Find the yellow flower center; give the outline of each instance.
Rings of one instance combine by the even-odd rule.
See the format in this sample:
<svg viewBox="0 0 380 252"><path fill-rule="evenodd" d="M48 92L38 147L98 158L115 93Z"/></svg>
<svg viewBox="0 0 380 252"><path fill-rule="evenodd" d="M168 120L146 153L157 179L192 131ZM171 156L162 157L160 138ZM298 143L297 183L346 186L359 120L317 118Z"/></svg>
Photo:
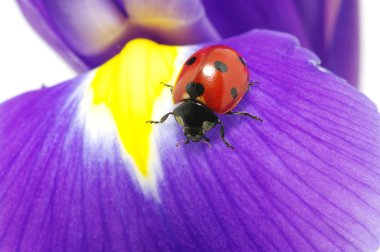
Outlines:
<svg viewBox="0 0 380 252"><path fill-rule="evenodd" d="M152 174L150 167L153 159L149 158L154 154L154 146L152 134L152 125L146 124L146 120L159 119L161 118L152 118L154 105L164 96L170 95L169 91L163 92L165 87L160 82L172 83L175 78L176 72L175 62L178 52L179 47L161 45L146 39L137 39L128 43L119 55L116 56L98 69L90 86L90 91L92 98L92 108L97 107L105 107L115 122L120 141L126 153L134 165L134 167L140 178L149 179Z"/></svg>

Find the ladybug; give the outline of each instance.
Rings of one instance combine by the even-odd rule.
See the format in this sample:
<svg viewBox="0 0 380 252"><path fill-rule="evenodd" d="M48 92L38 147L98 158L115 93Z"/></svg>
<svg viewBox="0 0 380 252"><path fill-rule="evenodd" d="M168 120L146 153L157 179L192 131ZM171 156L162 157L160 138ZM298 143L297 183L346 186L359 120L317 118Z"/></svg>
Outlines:
<svg viewBox="0 0 380 252"><path fill-rule="evenodd" d="M204 134L213 128L218 124L220 125L220 136L223 141L228 147L233 148L231 144L224 138L224 126L216 114L239 115L244 115L256 120L262 122L262 119L246 112L231 112L241 100L250 87L256 83L249 81L249 72L245 61L239 53L230 47L223 45L215 45L201 49L190 56L184 64L174 86L169 85L164 83L164 85L170 87L172 92L174 104L179 104L173 111L164 115L160 121L147 121L147 123L162 123L167 119L169 115L173 115L178 124L183 125L183 132L186 138L185 144L191 142L198 142L203 141L207 143L211 141Z"/></svg>

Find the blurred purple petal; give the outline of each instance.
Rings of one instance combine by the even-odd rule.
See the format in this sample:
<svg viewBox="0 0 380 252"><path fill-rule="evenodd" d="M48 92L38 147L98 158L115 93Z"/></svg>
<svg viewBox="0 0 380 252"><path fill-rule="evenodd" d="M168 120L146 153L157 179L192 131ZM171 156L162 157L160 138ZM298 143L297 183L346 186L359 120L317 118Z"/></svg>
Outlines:
<svg viewBox="0 0 380 252"><path fill-rule="evenodd" d="M357 0L346 0L341 3L340 11L337 16L335 31L333 32L327 48L326 56L324 65L336 74L345 78L350 83L357 86L359 82L358 78L359 60L359 51L360 47L359 42L359 14L358 12L359 8Z"/></svg>
<svg viewBox="0 0 380 252"><path fill-rule="evenodd" d="M41 0L18 0L19 5L27 19L40 35L53 47L78 71L86 70L97 66L103 63L120 51L126 41L139 37L146 37L162 43L173 44L179 44L196 43L215 40L220 38L205 15L202 4L197 0L178 1L172 0L150 1L152 0L137 1L129 0L124 4L120 1L98 0L94 1L80 0L68 0L64 1L56 0L47 1Z"/></svg>
<svg viewBox="0 0 380 252"><path fill-rule="evenodd" d="M137 83L122 82L115 84L112 80L126 80L125 62L120 58L96 71L55 87L22 95L0 105L0 199L0 250L63 251L143 251L222 251L226 250L245 251L376 251L380 246L380 115L372 102L342 79L317 66L318 60L312 53L300 47L295 38L285 34L266 31L256 31L222 42L240 51L247 61L253 79L261 83L250 91L236 110L246 110L261 116L265 120L261 125L246 118L222 116L228 140L235 146L236 151L231 151L220 141L216 129L211 132L212 148L199 144L175 147L176 142L183 138L180 128L171 120L154 128L153 135L161 161L154 164L161 167L161 177L157 184L157 195L148 195L137 182L134 166L120 142L117 128L94 124L86 117L90 112L86 106L86 95L90 90L95 96L99 90L89 88L103 70L113 85L101 86L106 97L114 95L128 107L139 105L132 101L143 98L146 93L123 92ZM173 64L155 53L173 49L151 45L143 55L155 58L157 67ZM150 73L157 70L148 65L139 85L146 85L147 90L157 89L157 79L150 80ZM120 57L133 52L140 42L136 41L128 44ZM193 49L184 47L176 59L183 62ZM127 73L141 68L141 62L130 62L137 69L127 69ZM135 141L136 148L144 147L142 142ZM106 102L98 99L96 103L106 107ZM136 120L127 123L139 125L144 123ZM157 106L158 112L167 112L165 108ZM90 138L89 130L98 129ZM139 116L139 110L127 110ZM164 101L170 103L170 97Z"/></svg>
<svg viewBox="0 0 380 252"><path fill-rule="evenodd" d="M240 0L222 0L218 1L212 0L203 0L207 15L219 33L224 37L231 37L243 33L252 29L253 28L264 28L283 31L296 35L304 45L309 46L310 42L307 36L303 21L302 11L297 8L296 1L292 0L276 1L268 1L256 0L252 1ZM312 3L305 4L306 10L315 2L313 1L308 1ZM320 21L323 20L320 16L314 18Z"/></svg>

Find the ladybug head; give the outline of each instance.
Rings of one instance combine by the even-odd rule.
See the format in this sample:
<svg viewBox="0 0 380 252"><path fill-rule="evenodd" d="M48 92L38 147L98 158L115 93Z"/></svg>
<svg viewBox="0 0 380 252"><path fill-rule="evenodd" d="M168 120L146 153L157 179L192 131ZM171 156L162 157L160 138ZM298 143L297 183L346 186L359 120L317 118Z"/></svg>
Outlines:
<svg viewBox="0 0 380 252"><path fill-rule="evenodd" d="M176 120L183 128L183 132L186 138L194 142L198 142L205 138L205 133L216 125L218 121L218 118L212 111L202 104L196 101L191 100L187 100L182 102L178 107L174 109L173 113Z"/></svg>

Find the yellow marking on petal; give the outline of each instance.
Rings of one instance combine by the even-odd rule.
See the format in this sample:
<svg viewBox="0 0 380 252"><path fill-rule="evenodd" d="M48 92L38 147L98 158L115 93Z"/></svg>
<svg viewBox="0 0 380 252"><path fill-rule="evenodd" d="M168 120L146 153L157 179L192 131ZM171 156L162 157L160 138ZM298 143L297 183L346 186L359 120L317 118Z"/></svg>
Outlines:
<svg viewBox="0 0 380 252"><path fill-rule="evenodd" d="M152 126L145 121L160 118L152 118L154 103L159 100L163 93L164 87L160 82L172 83L176 73L175 62L178 51L178 47L161 45L146 39L137 39L128 43L119 55L116 56L99 68L90 87L93 92L93 98L92 102L93 106L104 105L110 110L116 125L119 137L126 152L132 159L139 176L148 179L152 176L149 162L153 147L151 143Z"/></svg>

